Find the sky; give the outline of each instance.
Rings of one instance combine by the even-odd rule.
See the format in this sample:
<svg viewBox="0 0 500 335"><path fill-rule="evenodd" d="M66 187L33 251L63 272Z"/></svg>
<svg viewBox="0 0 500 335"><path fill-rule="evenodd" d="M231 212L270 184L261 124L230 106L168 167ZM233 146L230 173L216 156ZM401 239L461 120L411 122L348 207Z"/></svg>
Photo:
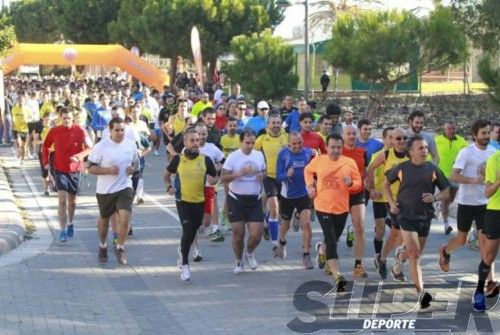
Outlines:
<svg viewBox="0 0 500 335"><path fill-rule="evenodd" d="M275 35L280 36L286 38L291 38L291 31L294 26L301 25L304 19L304 5L302 4L292 6L288 7L285 12L285 18L283 22L277 27L275 31ZM432 11L433 7L432 0L381 0L385 3L385 8L390 9L394 8L405 9L413 9L417 7L427 8ZM298 0L297 3L303 3L303 0ZM309 4L315 1L313 0L309 0ZM443 3L448 3L449 1L444 0Z"/></svg>

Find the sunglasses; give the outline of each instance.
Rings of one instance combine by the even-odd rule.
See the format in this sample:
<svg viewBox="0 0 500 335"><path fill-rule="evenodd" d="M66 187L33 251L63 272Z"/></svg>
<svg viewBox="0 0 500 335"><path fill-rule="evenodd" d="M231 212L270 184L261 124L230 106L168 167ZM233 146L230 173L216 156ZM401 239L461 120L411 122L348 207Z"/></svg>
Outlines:
<svg viewBox="0 0 500 335"><path fill-rule="evenodd" d="M265 110L269 110L269 108L260 108L260 110L265 111Z"/></svg>
<svg viewBox="0 0 500 335"><path fill-rule="evenodd" d="M407 136L402 136L404 137L395 137L395 140L400 141L404 140L405 142L407 140Z"/></svg>

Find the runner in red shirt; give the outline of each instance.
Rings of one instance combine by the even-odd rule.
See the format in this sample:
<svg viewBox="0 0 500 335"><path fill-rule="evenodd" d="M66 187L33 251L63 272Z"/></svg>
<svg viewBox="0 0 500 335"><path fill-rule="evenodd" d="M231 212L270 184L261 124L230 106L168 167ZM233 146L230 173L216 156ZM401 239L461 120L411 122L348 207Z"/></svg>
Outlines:
<svg viewBox="0 0 500 335"><path fill-rule="evenodd" d="M350 247L354 243L355 262L353 275L357 277L366 277L367 275L362 266L362 259L364 255L365 227L364 229L365 215L365 195L364 184L361 189L350 193L349 206L350 207L349 211L351 216L354 233L354 242L353 240L352 231L348 226L347 237L347 245ZM367 159L366 150L362 147L356 147L355 144L357 137L357 130L355 126L349 125L343 128L343 134L344 146L342 151L342 155L351 158L355 161L363 181L365 177L365 169L367 165Z"/></svg>
<svg viewBox="0 0 500 335"><path fill-rule="evenodd" d="M59 114L63 124L50 129L43 144L42 151L42 161L45 168L49 170L49 150L54 144L54 167L55 173L54 177L58 193L58 217L61 229L60 236L60 242L66 242L68 238L73 236L74 230L73 220L76 204L76 196L78 192L80 177L80 173L83 168L84 160L91 151L92 143L86 131L78 125L74 124L72 111L64 106Z"/></svg>
<svg viewBox="0 0 500 335"><path fill-rule="evenodd" d="M303 112L299 117L299 121L302 131L300 133L303 139L304 147L309 148L315 150L320 154L327 154L325 142L322 137L313 131L312 127L314 119L313 114L309 112Z"/></svg>

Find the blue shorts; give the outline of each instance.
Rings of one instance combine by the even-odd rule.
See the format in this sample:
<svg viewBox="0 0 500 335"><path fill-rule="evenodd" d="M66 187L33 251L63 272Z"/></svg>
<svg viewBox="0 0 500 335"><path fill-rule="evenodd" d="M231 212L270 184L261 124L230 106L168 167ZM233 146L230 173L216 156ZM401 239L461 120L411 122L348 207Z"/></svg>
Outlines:
<svg viewBox="0 0 500 335"><path fill-rule="evenodd" d="M80 183L80 179L81 173L79 172L70 173L66 173L55 171L54 180L55 178L56 187L58 191L65 191L74 195L78 194Z"/></svg>
<svg viewBox="0 0 500 335"><path fill-rule="evenodd" d="M162 130L159 128L154 128L154 133L155 133L157 137L161 137L162 135Z"/></svg>

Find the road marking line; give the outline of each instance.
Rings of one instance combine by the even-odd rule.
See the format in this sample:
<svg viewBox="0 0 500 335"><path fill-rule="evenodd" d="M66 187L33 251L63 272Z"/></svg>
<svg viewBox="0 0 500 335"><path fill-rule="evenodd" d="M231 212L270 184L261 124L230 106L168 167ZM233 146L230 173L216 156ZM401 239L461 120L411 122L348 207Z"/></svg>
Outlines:
<svg viewBox="0 0 500 335"><path fill-rule="evenodd" d="M148 193L144 193L144 197L148 199L150 201L157 207L161 210L169 215L179 222L180 222L178 215L176 213L165 206L163 205L158 201L150 195Z"/></svg>

